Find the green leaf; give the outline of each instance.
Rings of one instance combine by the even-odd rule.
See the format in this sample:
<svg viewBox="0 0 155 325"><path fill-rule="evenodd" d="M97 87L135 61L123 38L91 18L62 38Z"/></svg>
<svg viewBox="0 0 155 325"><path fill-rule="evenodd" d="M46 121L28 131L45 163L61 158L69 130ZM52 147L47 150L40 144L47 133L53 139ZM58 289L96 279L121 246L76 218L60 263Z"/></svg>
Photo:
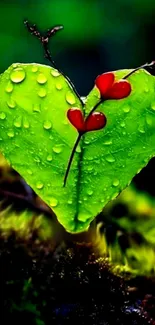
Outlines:
<svg viewBox="0 0 155 325"><path fill-rule="evenodd" d="M70 154L78 133L67 120L67 110L71 107L81 107L80 102L63 76L58 75L57 71L50 67L37 64L18 64L12 66L0 76L0 149L13 168L19 172L39 196L52 208L61 224L70 232L79 232L87 229L91 221L109 201L115 198L130 182L135 174L146 165L149 160L155 153L155 106L154 77L142 69L129 77L132 86L132 93L128 98L120 100L109 100L99 106L98 110L105 113L107 120L107 126L102 130L88 133L83 136L71 167L66 187L63 187L63 180ZM99 100L99 92L95 87L86 99L85 111L88 113ZM123 76L130 70L116 71L117 79Z"/></svg>

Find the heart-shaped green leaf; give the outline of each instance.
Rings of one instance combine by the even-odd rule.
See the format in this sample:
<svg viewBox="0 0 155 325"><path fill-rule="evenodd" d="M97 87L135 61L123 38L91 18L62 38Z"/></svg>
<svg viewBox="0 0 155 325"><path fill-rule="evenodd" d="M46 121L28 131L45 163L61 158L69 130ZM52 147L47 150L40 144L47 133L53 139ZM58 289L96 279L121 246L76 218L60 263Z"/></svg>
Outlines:
<svg viewBox="0 0 155 325"><path fill-rule="evenodd" d="M0 76L0 149L13 168L19 172L39 196L52 208L61 224L70 232L79 232L87 229L91 221L109 201L115 198L130 182L135 174L146 165L149 160L155 153L155 84L153 76L143 70L138 71L128 78L132 86L132 91L129 97L119 100L110 100L103 103L97 108L107 116L107 126L103 130L86 133L81 140L73 161L67 182L66 187L63 187L63 181L69 157L77 136L77 132L67 120L67 112L70 107L77 107L81 108L81 104L68 83L57 71L50 67L37 64L17 64L12 66ZM88 113L99 100L99 91L95 87L86 99L85 113ZM117 78L123 77L129 70L115 72Z"/></svg>

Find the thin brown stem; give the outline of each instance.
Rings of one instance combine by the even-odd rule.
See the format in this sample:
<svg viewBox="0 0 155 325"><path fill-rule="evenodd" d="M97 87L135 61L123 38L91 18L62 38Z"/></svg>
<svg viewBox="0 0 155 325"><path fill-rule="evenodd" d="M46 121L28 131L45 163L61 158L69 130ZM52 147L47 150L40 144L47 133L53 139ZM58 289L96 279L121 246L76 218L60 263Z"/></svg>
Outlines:
<svg viewBox="0 0 155 325"><path fill-rule="evenodd" d="M143 69L148 68L150 68L148 67L153 68L155 65L155 61L150 62L152 63L147 63L141 66L134 69L129 73L125 76L124 75L123 79L126 79L134 73L139 70L145 68Z"/></svg>
<svg viewBox="0 0 155 325"><path fill-rule="evenodd" d="M77 138L71 153L68 163L65 175L64 180L63 186L65 187L67 179L70 169L73 159L76 149L78 145L83 134L84 133L79 133L78 137Z"/></svg>
<svg viewBox="0 0 155 325"><path fill-rule="evenodd" d="M58 69L57 65L53 59L52 58L51 53L48 47L50 38L54 36L57 32L63 29L63 27L62 25L53 27L54 28L48 29L48 30L45 34L45 36L41 35L41 34L36 25L30 25L28 21L26 20L25 19L24 23L26 27L31 34L35 36L40 40L44 50L45 54L45 58L49 59L48 60L53 66L55 68L60 72L60 74L64 76L64 77L68 82L71 87L74 91L80 102L82 106L83 107L84 107L84 103L77 91L74 85L68 76L67 76L59 69Z"/></svg>

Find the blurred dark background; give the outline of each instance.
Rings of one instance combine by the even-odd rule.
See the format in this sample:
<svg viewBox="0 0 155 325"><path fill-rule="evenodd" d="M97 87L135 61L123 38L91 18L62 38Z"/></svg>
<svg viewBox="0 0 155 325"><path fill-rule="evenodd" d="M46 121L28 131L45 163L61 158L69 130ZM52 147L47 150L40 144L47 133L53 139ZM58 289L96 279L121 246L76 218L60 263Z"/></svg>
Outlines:
<svg viewBox="0 0 155 325"><path fill-rule="evenodd" d="M23 24L23 20L26 18L37 25L43 31L54 25L60 24L64 25L64 30L60 32L50 43L53 56L61 69L72 79L81 95L86 95L92 87L96 75L102 72L109 70L135 67L148 61L155 59L154 45L155 41L154 33L155 29L155 0L49 0L0 0L0 72L3 72L8 66L14 62L31 62L46 63L41 46L38 41L28 33Z"/></svg>
<svg viewBox="0 0 155 325"><path fill-rule="evenodd" d="M50 47L54 59L57 63L60 69L71 78L80 94L84 97L90 91L94 84L94 80L98 74L106 71L125 68L132 68L155 59L155 52L154 48L155 38L154 34L155 30L155 0L60 0L0 0L0 74L10 65L14 62L34 62L48 64L44 57L43 50L39 41L30 35L23 24L24 19L28 19L32 23L36 23L38 27L41 31L45 31L49 28L60 24L64 25L64 30L59 32L50 43ZM149 164L135 179L135 183L139 189L150 192L154 197L155 194L155 176L154 172L155 168L155 160L153 159Z"/></svg>

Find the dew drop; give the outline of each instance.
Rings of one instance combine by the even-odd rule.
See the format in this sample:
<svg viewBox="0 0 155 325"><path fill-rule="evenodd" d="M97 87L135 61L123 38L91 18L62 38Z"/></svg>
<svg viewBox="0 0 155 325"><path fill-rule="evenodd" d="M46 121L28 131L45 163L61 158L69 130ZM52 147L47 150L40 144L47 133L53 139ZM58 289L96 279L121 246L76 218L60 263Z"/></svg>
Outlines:
<svg viewBox="0 0 155 325"><path fill-rule="evenodd" d="M34 104L33 107L33 111L36 112L40 113L41 109L40 111L40 105L38 104Z"/></svg>
<svg viewBox="0 0 155 325"><path fill-rule="evenodd" d="M29 122L26 117L25 119L24 117L23 124L24 128L28 129L30 126Z"/></svg>
<svg viewBox="0 0 155 325"><path fill-rule="evenodd" d="M72 200L68 200L68 204L71 205L73 203Z"/></svg>
<svg viewBox="0 0 155 325"><path fill-rule="evenodd" d="M115 158L111 155L109 155L105 158L106 160L107 161L111 163L115 162Z"/></svg>
<svg viewBox="0 0 155 325"><path fill-rule="evenodd" d="M14 124L15 127L20 128L21 126L22 121L21 117L19 117L15 119Z"/></svg>
<svg viewBox="0 0 155 325"><path fill-rule="evenodd" d="M42 98L45 97L47 93L45 88L40 88L38 91L38 96Z"/></svg>
<svg viewBox="0 0 155 325"><path fill-rule="evenodd" d="M60 153L62 152L62 147L60 146L54 146L53 149L54 152L59 154Z"/></svg>
<svg viewBox="0 0 155 325"><path fill-rule="evenodd" d="M6 114L4 112L0 112L0 119L3 120L6 118Z"/></svg>
<svg viewBox="0 0 155 325"><path fill-rule="evenodd" d="M128 105L129 106L124 106L123 109L124 112L126 113L130 112L130 106Z"/></svg>
<svg viewBox="0 0 155 325"><path fill-rule="evenodd" d="M29 169L28 168L27 172L30 176L31 175L34 173Z"/></svg>
<svg viewBox="0 0 155 325"><path fill-rule="evenodd" d="M56 86L55 84L57 90L61 90L63 88L61 83L60 82L56 82Z"/></svg>
<svg viewBox="0 0 155 325"><path fill-rule="evenodd" d="M14 136L14 132L12 131L8 131L7 135L9 136L7 137L13 138Z"/></svg>
<svg viewBox="0 0 155 325"><path fill-rule="evenodd" d="M44 129L48 130L52 128L52 123L48 120L46 120L43 125Z"/></svg>
<svg viewBox="0 0 155 325"><path fill-rule="evenodd" d="M66 117L63 122L64 125L68 125L69 123Z"/></svg>
<svg viewBox="0 0 155 325"><path fill-rule="evenodd" d="M78 220L82 222L84 222L91 218L92 216L89 212L85 211L83 212L79 212L78 215Z"/></svg>
<svg viewBox="0 0 155 325"><path fill-rule="evenodd" d="M11 81L15 83L19 83L23 81L24 80L26 75L24 69L22 68L18 68L14 69L11 73L10 76Z"/></svg>
<svg viewBox="0 0 155 325"><path fill-rule="evenodd" d="M34 65L33 67L32 65L32 70L31 71L35 73L36 72L38 71L38 67Z"/></svg>
<svg viewBox="0 0 155 325"><path fill-rule="evenodd" d="M144 126L139 125L141 126L138 127L138 130L139 132L144 134L145 132Z"/></svg>
<svg viewBox="0 0 155 325"><path fill-rule="evenodd" d="M79 144L76 149L77 154L78 153L81 153L81 148Z"/></svg>
<svg viewBox="0 0 155 325"><path fill-rule="evenodd" d="M149 92L149 88L146 86L144 90L146 94L147 93Z"/></svg>
<svg viewBox="0 0 155 325"><path fill-rule="evenodd" d="M48 155L47 157L47 161L50 161L48 162L52 161L53 158L52 155Z"/></svg>
<svg viewBox="0 0 155 325"><path fill-rule="evenodd" d="M117 179L116 178L113 182L113 186L116 187L119 185L119 180Z"/></svg>
<svg viewBox="0 0 155 325"><path fill-rule="evenodd" d="M9 81L5 89L5 90L7 93L11 93L13 90L13 84Z"/></svg>
<svg viewBox="0 0 155 325"><path fill-rule="evenodd" d="M87 193L90 197L93 193L93 191L92 190L88 190Z"/></svg>
<svg viewBox="0 0 155 325"><path fill-rule="evenodd" d="M52 197L51 199L50 197L50 206L52 207L56 207L58 204L58 200L56 198Z"/></svg>
<svg viewBox="0 0 155 325"><path fill-rule="evenodd" d="M37 82L40 84L45 84L47 82L47 78L43 73L39 73L37 77Z"/></svg>
<svg viewBox="0 0 155 325"><path fill-rule="evenodd" d="M148 115L147 117L146 115L146 121L147 125L152 126L153 122L152 117Z"/></svg>
<svg viewBox="0 0 155 325"><path fill-rule="evenodd" d="M15 108L16 106L16 104L14 100L10 98L7 102L8 107L11 108Z"/></svg>
<svg viewBox="0 0 155 325"><path fill-rule="evenodd" d="M42 182L38 181L36 185L37 189L41 189L45 186L44 185Z"/></svg>
<svg viewBox="0 0 155 325"><path fill-rule="evenodd" d="M17 62L16 64L15 62L12 66L13 68L17 68L18 66Z"/></svg>
<svg viewBox="0 0 155 325"><path fill-rule="evenodd" d="M152 110L155 110L155 103L154 101L151 105Z"/></svg>
<svg viewBox="0 0 155 325"><path fill-rule="evenodd" d="M117 192L113 194L111 198L111 200L113 200L117 197L118 193L119 192ZM107 199L109 200L109 196Z"/></svg>
<svg viewBox="0 0 155 325"><path fill-rule="evenodd" d="M125 127L125 122L124 121L120 123L121 128L122 127Z"/></svg>
<svg viewBox="0 0 155 325"><path fill-rule="evenodd" d="M69 90L66 94L66 101L70 104L72 105L75 104L75 97Z"/></svg>
<svg viewBox="0 0 155 325"><path fill-rule="evenodd" d="M106 141L102 144L107 145L111 145L112 143L112 139L111 141L110 139Z"/></svg>
<svg viewBox="0 0 155 325"><path fill-rule="evenodd" d="M92 171L93 170L93 166L88 166L87 169L88 171Z"/></svg>
<svg viewBox="0 0 155 325"><path fill-rule="evenodd" d="M40 163L40 158L39 157L35 157L34 160L35 162Z"/></svg>
<svg viewBox="0 0 155 325"><path fill-rule="evenodd" d="M56 69L52 69L51 72L52 76L56 77L60 76L60 72L57 70Z"/></svg>
<svg viewBox="0 0 155 325"><path fill-rule="evenodd" d="M83 142L87 145L91 142L87 140L86 140Z"/></svg>

